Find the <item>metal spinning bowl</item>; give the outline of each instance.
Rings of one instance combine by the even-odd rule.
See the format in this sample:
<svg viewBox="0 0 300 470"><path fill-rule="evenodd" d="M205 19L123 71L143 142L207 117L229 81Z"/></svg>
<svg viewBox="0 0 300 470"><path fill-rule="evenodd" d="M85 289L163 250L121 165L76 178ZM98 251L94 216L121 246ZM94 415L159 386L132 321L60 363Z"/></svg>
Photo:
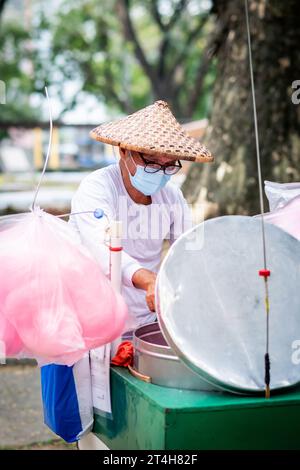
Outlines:
<svg viewBox="0 0 300 470"><path fill-rule="evenodd" d="M159 323L166 340L181 360L208 382L219 388L238 393L255 393L264 391L264 357L266 345L266 322L264 280L257 273L263 266L261 221L250 217L240 216L227 216L208 220L182 235L172 246L161 267L156 288L157 308ZM270 224L265 224L268 268L272 271L269 280L270 312L270 330L271 390L289 387L300 382L300 365L294 360L295 348L300 338L300 242L277 227Z"/></svg>

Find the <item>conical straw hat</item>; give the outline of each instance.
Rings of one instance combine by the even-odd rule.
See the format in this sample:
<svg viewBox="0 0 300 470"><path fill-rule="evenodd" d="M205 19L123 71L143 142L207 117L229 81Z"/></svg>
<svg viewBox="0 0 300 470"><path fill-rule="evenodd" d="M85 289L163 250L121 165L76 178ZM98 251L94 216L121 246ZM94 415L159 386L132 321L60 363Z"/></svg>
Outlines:
<svg viewBox="0 0 300 470"><path fill-rule="evenodd" d="M122 119L100 125L91 131L90 135L93 139L130 150L136 151L150 155L162 155L172 157L177 160L179 159L200 162L212 162L214 159L209 150L202 144L187 134L178 122L170 110L168 104L163 101L156 101L155 103L140 110Z"/></svg>

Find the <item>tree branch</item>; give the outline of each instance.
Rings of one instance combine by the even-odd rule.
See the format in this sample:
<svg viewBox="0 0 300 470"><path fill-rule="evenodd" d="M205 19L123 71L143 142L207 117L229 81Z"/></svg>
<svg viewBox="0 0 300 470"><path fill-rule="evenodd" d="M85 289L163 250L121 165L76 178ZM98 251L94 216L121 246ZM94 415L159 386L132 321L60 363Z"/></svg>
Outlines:
<svg viewBox="0 0 300 470"><path fill-rule="evenodd" d="M167 25L167 29L170 30L178 20L181 15L182 12L186 6L188 2L188 0L181 0L178 4L168 24Z"/></svg>
<svg viewBox="0 0 300 470"><path fill-rule="evenodd" d="M182 50L178 56L176 58L174 62L170 68L170 75L173 75L178 66L180 66L185 59L187 54L188 54L190 46L192 43L197 37L201 31L209 16L210 15L206 15L201 17L199 22L195 28L190 31L188 35L184 46ZM168 79L170 79L170 76L168 76Z"/></svg>
<svg viewBox="0 0 300 470"><path fill-rule="evenodd" d="M202 90L205 77L209 68L212 58L216 53L219 48L221 43L221 39L225 31L225 25L220 20L213 32L210 36L201 58L196 75L196 78L189 93L189 99L185 108L184 115L187 116L191 116L193 113Z"/></svg>
<svg viewBox="0 0 300 470"><path fill-rule="evenodd" d="M187 0L182 0L177 6L173 15L169 23L165 28L165 35L160 45L160 50L158 68L158 76L163 77L165 73L165 59L167 56L167 51L170 45L170 37L168 32L174 25L178 20L182 11L185 7L187 3ZM207 15L204 20L201 16L201 21L188 37L184 49L180 55L178 59L170 68L169 72L165 81L168 82L170 81L176 67L181 63L187 52L188 48L194 37L198 34L207 18ZM158 16L160 14L157 12Z"/></svg>
<svg viewBox="0 0 300 470"><path fill-rule="evenodd" d="M116 88L114 85L114 78L112 73L111 71L110 64L108 61L107 65L104 70L104 75L106 79L106 90L107 92L110 96L119 106L123 111L129 114L133 112L133 110L128 100L123 99L119 95L116 90Z"/></svg>
<svg viewBox="0 0 300 470"><path fill-rule="evenodd" d="M115 82L115 78L112 72L111 67L111 59L109 47L109 36L107 28L107 24L104 22L102 18L99 18L97 23L98 29L101 33L101 38L99 35L99 51L104 49L107 55L104 65L105 89L106 94L113 100L114 100L123 111L127 113L133 112L133 111L128 99L121 98L117 92L117 87Z"/></svg>
<svg viewBox="0 0 300 470"><path fill-rule="evenodd" d="M137 59L140 63L144 70L146 74L149 78L156 93L159 94L159 84L156 73L152 66L148 62L144 52L140 44L136 34L129 14L130 4L130 0L119 0L117 5L117 9L118 15L120 20L123 25L125 38L129 41L133 43L135 54Z"/></svg>
<svg viewBox="0 0 300 470"><path fill-rule="evenodd" d="M161 31L165 32L167 29L165 24L163 23L162 18L159 12L158 7L157 1L154 0L150 2L151 4L150 10L153 18L155 20Z"/></svg>
<svg viewBox="0 0 300 470"><path fill-rule="evenodd" d="M151 6L150 10L154 19L162 32L168 32L174 25L178 20L187 3L188 3L188 0L181 0L176 7L172 16L169 22L165 24L162 20L162 17L159 12L158 6L158 2L155 0L150 1L151 5Z"/></svg>
<svg viewBox="0 0 300 470"><path fill-rule="evenodd" d="M129 113L133 112L133 110L128 101L128 100L121 98L117 92L117 89L114 77L111 70L111 61L107 58L104 65L103 75L105 79L105 87L103 90L103 94L114 101L123 112ZM97 79L94 72L91 68L90 62L84 62L86 63L81 65L84 66L85 76L84 84L83 85L83 89L86 89L86 84L91 83L97 83Z"/></svg>
<svg viewBox="0 0 300 470"><path fill-rule="evenodd" d="M160 46L160 50L158 64L158 74L159 78L160 78L164 77L165 71L165 60L167 56L167 49L169 48L170 42L169 36L167 33L161 42Z"/></svg>

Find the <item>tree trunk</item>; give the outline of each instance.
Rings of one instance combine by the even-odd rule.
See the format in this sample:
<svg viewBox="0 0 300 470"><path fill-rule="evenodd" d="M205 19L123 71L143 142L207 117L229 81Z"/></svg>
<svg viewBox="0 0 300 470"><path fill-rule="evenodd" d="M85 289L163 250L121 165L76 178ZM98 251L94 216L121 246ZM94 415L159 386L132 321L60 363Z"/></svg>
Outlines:
<svg viewBox="0 0 300 470"><path fill-rule="evenodd" d="M214 210L208 211L207 216L223 214L254 214L259 212L259 199L252 102L247 44L244 1L238 0L214 0L214 9L217 23L224 23L222 43L217 50L217 76L214 90L212 114L204 141L215 156L215 164L193 164L182 189L189 202L208 202L208 207ZM300 51L299 2L295 0L282 1L278 0L249 0L249 6L253 61L263 179L280 182L300 181L300 106L292 103L293 82L300 79Z"/></svg>
<svg viewBox="0 0 300 470"><path fill-rule="evenodd" d="M0 0L0 20L1 22L1 18L4 11L4 8L7 2L7 0Z"/></svg>

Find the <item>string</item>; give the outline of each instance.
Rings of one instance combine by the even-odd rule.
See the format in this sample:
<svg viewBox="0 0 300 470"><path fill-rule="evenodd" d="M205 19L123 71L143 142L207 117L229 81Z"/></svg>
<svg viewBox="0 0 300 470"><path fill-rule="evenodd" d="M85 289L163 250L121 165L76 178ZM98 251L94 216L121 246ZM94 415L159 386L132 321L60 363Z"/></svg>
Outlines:
<svg viewBox="0 0 300 470"><path fill-rule="evenodd" d="M258 176L259 190L261 221L262 240L263 250L264 270L260 270L259 274L264 277L265 295L266 325L266 342L265 365L265 385L266 387L265 392L266 398L270 398L270 369L269 346L269 310L270 308L268 286L268 277L271 273L267 268L266 243L265 233L264 212L263 189L261 171L260 144L259 145L258 125L255 94L255 87L253 70L252 55L251 39L249 21L248 4L248 0L245 0L245 10L247 30L247 34L249 57L249 62L253 108L255 135Z"/></svg>
<svg viewBox="0 0 300 470"><path fill-rule="evenodd" d="M68 217L85 214L93 214L95 218L100 219L102 219L104 216L107 220L108 226L109 228L111 223L109 217L102 209L98 208L93 210L88 210L76 212L71 212L63 214L57 215L54 217L59 218L63 218Z"/></svg>

